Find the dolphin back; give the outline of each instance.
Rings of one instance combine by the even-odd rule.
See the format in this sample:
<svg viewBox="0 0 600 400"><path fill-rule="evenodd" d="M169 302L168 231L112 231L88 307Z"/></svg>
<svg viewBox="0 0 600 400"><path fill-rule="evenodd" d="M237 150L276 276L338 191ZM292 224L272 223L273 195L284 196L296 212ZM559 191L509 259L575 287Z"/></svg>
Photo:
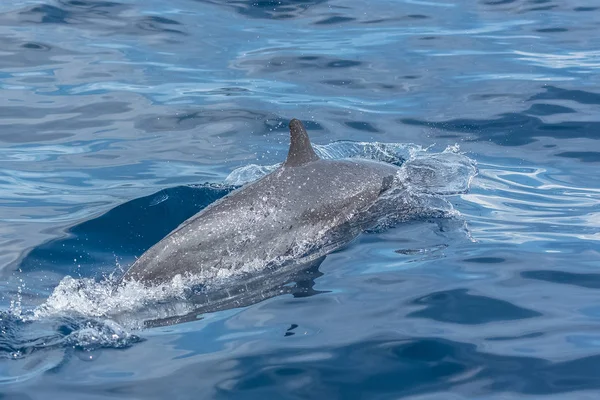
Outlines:
<svg viewBox="0 0 600 400"><path fill-rule="evenodd" d="M123 280L132 279L153 284L169 281L178 274L205 277L218 276L224 269L233 272L257 269L311 256L322 256L346 244L369 225L363 218L367 211L388 188L397 171L396 166L365 160L322 160L315 154L305 129L300 121L293 119L290 123L290 150L286 161L281 167L259 180L235 190L189 219L141 256L124 275Z"/></svg>

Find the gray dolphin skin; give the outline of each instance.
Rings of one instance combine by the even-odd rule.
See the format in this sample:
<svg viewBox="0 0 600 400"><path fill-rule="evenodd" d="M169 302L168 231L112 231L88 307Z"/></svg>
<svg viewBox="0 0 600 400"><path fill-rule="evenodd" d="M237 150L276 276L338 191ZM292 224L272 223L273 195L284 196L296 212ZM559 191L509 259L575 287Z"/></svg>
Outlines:
<svg viewBox="0 0 600 400"><path fill-rule="evenodd" d="M135 280L150 285L166 283L177 275L218 276L221 270L248 272L296 261L308 262L342 247L375 222L377 214L375 205L384 192L390 188L398 169L395 165L360 159L321 160L314 151L305 128L299 120L293 118L289 124L291 141L287 159L278 169L258 180L235 190L190 218L143 254L122 277L122 281Z"/></svg>

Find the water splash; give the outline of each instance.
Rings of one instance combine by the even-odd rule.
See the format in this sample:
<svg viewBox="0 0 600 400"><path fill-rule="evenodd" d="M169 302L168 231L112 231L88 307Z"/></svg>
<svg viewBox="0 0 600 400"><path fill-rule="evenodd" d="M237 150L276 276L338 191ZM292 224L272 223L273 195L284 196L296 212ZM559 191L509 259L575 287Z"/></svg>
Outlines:
<svg viewBox="0 0 600 400"><path fill-rule="evenodd" d="M458 145L450 146L440 153L430 152L430 148L424 148L418 145L410 144L356 142L348 141L339 141L326 145L313 145L317 154L323 159L359 158L389 163L401 167L399 174L401 181L410 185L415 192L446 196L467 193L472 180L478 172L475 161L461 153ZM233 185L242 185L257 180L278 168L282 164L276 164L265 166L252 164L233 170L224 182Z"/></svg>

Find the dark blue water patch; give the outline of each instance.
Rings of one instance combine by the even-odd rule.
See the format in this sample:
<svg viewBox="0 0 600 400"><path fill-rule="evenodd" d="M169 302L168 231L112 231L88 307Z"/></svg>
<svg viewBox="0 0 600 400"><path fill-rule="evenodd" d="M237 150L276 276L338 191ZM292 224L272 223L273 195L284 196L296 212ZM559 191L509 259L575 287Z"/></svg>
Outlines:
<svg viewBox="0 0 600 400"><path fill-rule="evenodd" d="M308 70L319 70L342 69L347 69L360 66L363 64L361 61L317 55L303 55L301 56L276 56L266 59L254 59L246 60L240 63L240 67L249 69L256 73L278 73L291 71Z"/></svg>
<svg viewBox="0 0 600 400"><path fill-rule="evenodd" d="M165 236L181 223L205 207L233 190L231 186L202 185L204 186L180 186L162 190L154 194L127 202L114 208L101 216L78 224L68 229L65 237L50 241L34 248L23 258L19 266L24 272L49 270L64 275L72 275L84 277L96 276L100 273L109 273L115 270L115 259L131 260L134 256L138 256Z"/></svg>
<svg viewBox="0 0 600 400"><path fill-rule="evenodd" d="M20 46L26 49L30 49L43 51L47 51L51 50L51 47L49 45L38 43L28 42L23 44Z"/></svg>
<svg viewBox="0 0 600 400"><path fill-rule="evenodd" d="M556 27L558 28L545 28L537 29L536 32L543 33L559 33L566 32L569 30L565 28L560 28Z"/></svg>
<svg viewBox="0 0 600 400"><path fill-rule="evenodd" d="M172 19L161 16L138 16L125 12L131 10L131 6L123 3L107 1L54 1L47 4L29 6L20 10L5 13L0 15L0 24L9 26L14 25L28 25L45 24L68 25L86 30L90 29L99 31L101 35L107 35L111 36L116 34L133 35L149 35L166 34L187 35L181 23Z"/></svg>
<svg viewBox="0 0 600 400"><path fill-rule="evenodd" d="M360 23L367 24L377 24L386 23L394 20L395 19L381 18L379 19L369 20L363 21Z"/></svg>
<svg viewBox="0 0 600 400"><path fill-rule="evenodd" d="M456 119L440 122L431 122L409 118L403 118L398 121L408 125L431 127L437 130L467 133L476 136L480 139L487 140L499 145L508 146L519 146L532 143L542 137L550 137L560 139L570 139L583 138L600 140L600 121L569 121L553 123L544 122L539 118L521 113L505 113L496 118L483 120L477 119Z"/></svg>
<svg viewBox="0 0 600 400"><path fill-rule="evenodd" d="M553 0L528 0L528 3L534 5L533 7L530 7L525 10L525 12L538 11L538 12L543 11L548 11L557 8L558 6L557 4L553 4ZM548 30L550 31L545 31L548 32L558 32L553 30ZM544 32L544 30L540 30L537 32Z"/></svg>
<svg viewBox="0 0 600 400"><path fill-rule="evenodd" d="M291 336L295 335L295 332L292 332L299 326L296 324L291 324L291 325L286 331L285 336Z"/></svg>
<svg viewBox="0 0 600 400"><path fill-rule="evenodd" d="M586 12L595 11L599 9L599 7L576 7L575 6L574 11L582 12Z"/></svg>
<svg viewBox="0 0 600 400"><path fill-rule="evenodd" d="M252 90L241 87L224 87L215 89L204 92L208 96L214 95L230 97L243 96L247 96L252 94Z"/></svg>
<svg viewBox="0 0 600 400"><path fill-rule="evenodd" d="M427 306L424 309L410 313L407 317L420 318L426 318L443 322L472 325L477 324L482 324L497 321L506 321L538 317L542 315L538 312L516 306L508 302L484 296L474 295L469 294L466 289L456 289L452 290L432 293L414 300L411 304Z"/></svg>
<svg viewBox="0 0 600 400"><path fill-rule="evenodd" d="M576 111L571 108L553 104L549 104L537 103L539 104L534 104L526 111L523 113L541 116L546 116L559 114L570 113L575 113Z"/></svg>
<svg viewBox="0 0 600 400"><path fill-rule="evenodd" d="M415 21L421 21L432 18L431 17L423 14L409 14L407 15L400 15L390 16L385 18L371 19L361 21L359 23L373 25L371 24L392 24L397 25L401 24L407 26L412 26Z"/></svg>
<svg viewBox="0 0 600 400"><path fill-rule="evenodd" d="M520 273L523 278L544 281L559 284L564 284L573 285L586 288L595 289L600 289L600 274L590 273L576 273L564 271L542 270L534 270L530 271L524 271Z"/></svg>
<svg viewBox="0 0 600 400"><path fill-rule="evenodd" d="M364 132L377 133L381 131L369 123L364 121L347 121L349 122L345 122L345 125L353 129L359 130Z"/></svg>
<svg viewBox="0 0 600 400"><path fill-rule="evenodd" d="M338 348L324 350L329 356L326 361L281 362L292 355L285 351L277 355L266 363L255 357L245 357L239 361L245 366L244 376L239 370L231 390L244 398L258 398L271 395L275 392L282 393L281 389L295 381L308 381L312 384L299 386L289 398L341 398L348 399L402 396L432 390L446 380L464 373L468 367L458 361L453 349L445 341L376 339ZM224 391L220 397L227 397L228 393Z"/></svg>
<svg viewBox="0 0 600 400"><path fill-rule="evenodd" d="M58 0L58 4L79 9L96 10L104 10L123 6L123 4L111 1L101 0Z"/></svg>
<svg viewBox="0 0 600 400"><path fill-rule="evenodd" d="M227 388L221 387L218 391L218 398L230 398L234 393L236 398L334 398L353 399L376 398L399 398L443 391L450 391L475 384L484 391L510 392L535 395L563 393L582 390L600 389L600 355L553 363L540 358L496 355L478 351L475 345L442 339L404 338L389 336L369 339L362 342L333 348L323 348L318 354L327 354L327 358L311 360L309 351L286 350L275 353L237 358L235 365L229 372L233 375ZM190 380L196 373L193 367L179 372L178 380ZM307 355L306 360L294 362L290 360L301 355ZM127 386L116 384L114 389L127 390ZM159 390L163 382L157 381L154 390ZM298 382L311 382L307 385L297 385ZM294 386L293 394L285 389Z"/></svg>
<svg viewBox="0 0 600 400"><path fill-rule="evenodd" d="M557 4L553 4L551 0L532 0L528 1L522 0L481 0L482 4L492 6L512 6L509 8L500 8L500 10L505 11L509 11L514 13L521 14L531 12L537 12L548 11L556 8L559 6Z"/></svg>
<svg viewBox="0 0 600 400"><path fill-rule="evenodd" d="M555 154L555 156L560 157L570 158L577 159L582 162L587 163L595 163L600 162L600 152L595 152L591 151L587 152L583 151L577 152L563 152Z"/></svg>
<svg viewBox="0 0 600 400"><path fill-rule="evenodd" d="M141 32L154 33L173 33L181 35L188 35L183 30L174 28L174 26L178 26L182 25L182 24L174 20L163 17L153 16L149 16L147 17L139 18L135 25Z"/></svg>
<svg viewBox="0 0 600 400"><path fill-rule="evenodd" d="M366 82L363 80L355 80L346 78L344 79L334 79L324 80L320 82L324 84L336 87L340 87L344 89L361 90L394 91L397 87L394 85L375 82Z"/></svg>
<svg viewBox="0 0 600 400"><path fill-rule="evenodd" d="M91 19L95 19L118 18L120 13L129 7L117 2L103 1L68 1L60 0L47 4L35 5L16 12L16 16L19 21L23 23L30 23L34 24L38 23L53 24L79 24Z"/></svg>
<svg viewBox="0 0 600 400"><path fill-rule="evenodd" d="M250 18L281 20L301 18L303 13L309 8L326 2L326 0L260 0L256 1L230 0L221 1L209 0L199 0L199 1L212 4L223 7L230 7L240 14Z"/></svg>
<svg viewBox="0 0 600 400"><path fill-rule="evenodd" d="M7 392L5 393L0 393L0 399L3 400L31 400L34 399L30 396L20 393L13 393Z"/></svg>
<svg viewBox="0 0 600 400"><path fill-rule="evenodd" d="M534 332L532 333L515 336L498 336L486 338L485 340L490 341L510 341L524 339L532 339L541 337L545 336L543 332Z"/></svg>
<svg viewBox="0 0 600 400"><path fill-rule="evenodd" d="M518 0L482 0L481 3L487 5L503 5L515 3Z"/></svg>
<svg viewBox="0 0 600 400"><path fill-rule="evenodd" d="M471 263L492 264L497 264L505 262L506 260L505 258L497 257L473 257L475 258L470 258L462 260L462 261Z"/></svg>
<svg viewBox="0 0 600 400"><path fill-rule="evenodd" d="M525 11L529 12L534 11L540 12L541 11L548 11L554 9L558 7L557 5L552 5L551 3L551 5L535 7L532 7L525 10ZM554 32L562 32L561 28L550 28L547 30L538 30L538 32L545 32L549 33ZM559 29L560 30L555 30L555 29Z"/></svg>
<svg viewBox="0 0 600 400"><path fill-rule="evenodd" d="M519 99L518 95L509 93L477 93L475 94L469 95L469 98L475 100L475 101L482 100L489 100L506 98Z"/></svg>
<svg viewBox="0 0 600 400"><path fill-rule="evenodd" d="M356 20L355 18L340 16L332 16L315 22L314 24L317 25L332 25L355 21Z"/></svg>
<svg viewBox="0 0 600 400"><path fill-rule="evenodd" d="M539 93L529 97L528 101L541 100L568 100L583 104L593 104L600 105L600 93L596 93L583 90L573 89L565 89L549 85L544 86L545 92Z"/></svg>
<svg viewBox="0 0 600 400"><path fill-rule="evenodd" d="M45 23L49 23L66 24L70 22L66 21L71 18L71 14L67 11L51 5L39 5L20 12L19 15L23 18L22 21L36 23L36 22Z"/></svg>

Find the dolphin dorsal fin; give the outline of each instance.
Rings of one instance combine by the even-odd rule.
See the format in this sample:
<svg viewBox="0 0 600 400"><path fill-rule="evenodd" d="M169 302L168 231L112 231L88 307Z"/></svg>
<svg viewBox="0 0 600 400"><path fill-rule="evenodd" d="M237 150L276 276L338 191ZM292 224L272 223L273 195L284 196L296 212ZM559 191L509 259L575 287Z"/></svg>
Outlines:
<svg viewBox="0 0 600 400"><path fill-rule="evenodd" d="M290 146L287 158L283 166L299 166L309 162L318 160L319 158L314 151L306 130L303 125L302 122L297 119L292 119L289 124L290 132Z"/></svg>

